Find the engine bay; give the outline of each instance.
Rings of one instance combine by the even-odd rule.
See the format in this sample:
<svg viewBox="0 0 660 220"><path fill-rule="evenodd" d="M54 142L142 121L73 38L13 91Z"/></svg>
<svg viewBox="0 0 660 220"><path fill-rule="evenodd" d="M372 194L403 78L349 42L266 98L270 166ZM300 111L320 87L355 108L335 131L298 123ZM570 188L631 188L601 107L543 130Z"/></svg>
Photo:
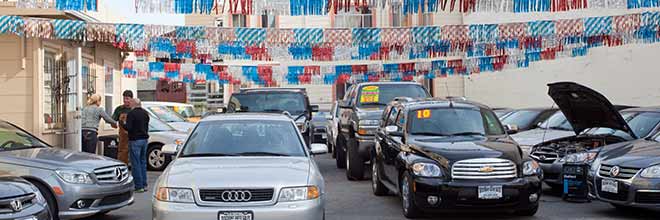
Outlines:
<svg viewBox="0 0 660 220"><path fill-rule="evenodd" d="M566 155L583 152L593 149L599 148L603 146L624 141L623 139L612 136L604 136L600 137L578 137L548 142L535 146L529 155L540 163L551 163L566 156Z"/></svg>

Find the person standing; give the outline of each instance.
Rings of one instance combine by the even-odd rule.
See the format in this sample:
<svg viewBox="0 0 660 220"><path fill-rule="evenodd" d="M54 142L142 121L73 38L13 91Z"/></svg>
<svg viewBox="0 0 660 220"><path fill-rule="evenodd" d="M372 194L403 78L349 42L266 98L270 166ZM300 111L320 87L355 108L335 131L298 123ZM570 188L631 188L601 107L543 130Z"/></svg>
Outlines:
<svg viewBox="0 0 660 220"><path fill-rule="evenodd" d="M123 105L116 107L113 113L113 119L122 123L124 123L129 112L132 110L131 105L131 101L133 98L133 92L130 90L125 90L122 95L123 97ZM128 132L120 125L118 134L119 138L119 143L117 153L117 159L127 164L129 163L129 148Z"/></svg>
<svg viewBox="0 0 660 220"><path fill-rule="evenodd" d="M113 128L117 128L117 122L110 117L101 106L101 95L95 94L88 98L87 105L83 108L82 113L82 122L81 126L82 134L82 151L89 153L96 154L97 145L98 141L98 128L100 120L103 119L106 123L110 124Z"/></svg>
<svg viewBox="0 0 660 220"><path fill-rule="evenodd" d="M131 100L131 105L133 108L127 115L126 121L122 125L128 133L130 158L132 169L132 174L135 180L135 188L136 192L141 193L147 191L147 177L146 168L147 170L146 159L147 147L149 135L148 136L149 114L141 107L141 101L136 98Z"/></svg>

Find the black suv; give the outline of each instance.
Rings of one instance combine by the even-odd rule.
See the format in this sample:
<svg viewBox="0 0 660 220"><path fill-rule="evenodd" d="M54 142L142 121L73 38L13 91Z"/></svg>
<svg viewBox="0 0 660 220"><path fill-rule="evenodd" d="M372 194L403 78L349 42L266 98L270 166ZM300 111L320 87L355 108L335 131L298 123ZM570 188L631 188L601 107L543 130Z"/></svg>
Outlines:
<svg viewBox="0 0 660 220"><path fill-rule="evenodd" d="M449 211L465 211L470 212L476 209L487 211L511 211L520 215L531 216L537 212L541 190L542 171L536 162L526 157L518 145L507 134L494 112L486 106L474 102L437 99L424 99L409 101L394 101L385 110L376 137L376 144L373 149L371 161L373 171L372 184L374 194L378 196L386 195L390 191L400 195L402 199L404 216L411 218L426 213Z"/></svg>
<svg viewBox="0 0 660 220"><path fill-rule="evenodd" d="M364 178L364 162L369 161L370 155L369 154L374 145L374 133L380 122L380 117L384 108L386 107L388 103L399 97L420 98L426 98L431 96L420 84L408 82L371 82L354 85L349 88L343 100L339 102L340 109L339 118L339 133L335 142L337 151L336 162L338 168L346 168L346 172L348 180L360 180Z"/></svg>
<svg viewBox="0 0 660 220"><path fill-rule="evenodd" d="M247 112L288 113L294 120L298 128L303 135L305 141L308 147L310 147L313 133L311 126L312 112L317 112L319 108L317 105L311 105L305 88L258 88L256 89L242 89L240 92L232 94L226 110L227 113L238 112Z"/></svg>

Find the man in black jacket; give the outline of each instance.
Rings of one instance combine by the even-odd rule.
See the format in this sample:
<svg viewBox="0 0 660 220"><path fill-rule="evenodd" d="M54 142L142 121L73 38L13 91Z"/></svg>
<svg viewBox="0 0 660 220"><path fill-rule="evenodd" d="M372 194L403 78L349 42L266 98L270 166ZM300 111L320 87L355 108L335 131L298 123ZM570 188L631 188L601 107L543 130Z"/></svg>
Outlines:
<svg viewBox="0 0 660 220"><path fill-rule="evenodd" d="M130 159L132 167L132 174L134 178L135 188L136 192L141 193L147 191L146 157L148 141L149 115L141 106L141 101L136 98L131 101L133 109L128 113L126 121L122 126L128 133Z"/></svg>

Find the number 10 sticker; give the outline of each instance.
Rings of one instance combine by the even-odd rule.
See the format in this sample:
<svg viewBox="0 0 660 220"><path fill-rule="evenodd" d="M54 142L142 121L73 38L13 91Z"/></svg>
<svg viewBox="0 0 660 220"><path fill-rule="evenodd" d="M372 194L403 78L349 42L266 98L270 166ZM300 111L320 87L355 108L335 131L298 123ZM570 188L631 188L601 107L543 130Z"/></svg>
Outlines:
<svg viewBox="0 0 660 220"><path fill-rule="evenodd" d="M426 119L431 117L431 111L429 109L425 109L423 110L418 110L417 113L417 118L420 119Z"/></svg>

